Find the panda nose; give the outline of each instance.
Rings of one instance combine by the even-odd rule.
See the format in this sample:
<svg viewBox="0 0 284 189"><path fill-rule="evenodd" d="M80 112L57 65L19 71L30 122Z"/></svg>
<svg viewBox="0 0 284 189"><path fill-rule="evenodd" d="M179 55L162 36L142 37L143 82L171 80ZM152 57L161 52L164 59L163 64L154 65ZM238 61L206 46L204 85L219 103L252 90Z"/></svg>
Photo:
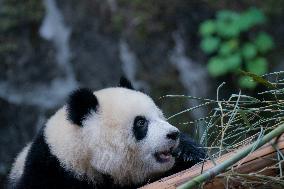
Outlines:
<svg viewBox="0 0 284 189"><path fill-rule="evenodd" d="M179 138L180 132L178 131L174 131L172 132L171 132L166 135L168 139L175 140L177 140Z"/></svg>

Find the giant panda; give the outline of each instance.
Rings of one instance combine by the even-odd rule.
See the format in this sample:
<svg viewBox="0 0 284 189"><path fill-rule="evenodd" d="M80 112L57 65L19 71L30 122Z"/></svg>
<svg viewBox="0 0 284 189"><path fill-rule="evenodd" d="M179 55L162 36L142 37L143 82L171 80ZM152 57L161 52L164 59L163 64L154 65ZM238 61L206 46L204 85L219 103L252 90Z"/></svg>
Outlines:
<svg viewBox="0 0 284 189"><path fill-rule="evenodd" d="M162 112L155 104L151 98L145 94L134 89L129 81L122 77L118 86L107 88L93 92L88 89L78 89L70 95L66 105L61 108L50 118L31 143L26 146L18 156L9 175L9 186L16 189L63 188L136 188L152 181L187 168L204 159L205 153L202 148L185 134L180 132L177 128L168 123Z"/></svg>

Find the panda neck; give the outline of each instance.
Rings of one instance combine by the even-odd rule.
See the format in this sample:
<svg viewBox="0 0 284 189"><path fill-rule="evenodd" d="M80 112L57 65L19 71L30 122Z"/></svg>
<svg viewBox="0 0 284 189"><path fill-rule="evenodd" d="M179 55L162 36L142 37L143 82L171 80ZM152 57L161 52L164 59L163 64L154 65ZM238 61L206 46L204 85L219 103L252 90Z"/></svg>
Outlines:
<svg viewBox="0 0 284 189"><path fill-rule="evenodd" d="M66 107L62 107L54 116L53 115L47 123L44 132L45 137L46 141L50 148L50 152L55 156L56 156L66 170L69 170L75 173L78 178L87 178L91 181L100 180L101 175L93 169L90 163L90 153L87 147L83 143L82 135L79 135L81 131L79 127L71 124L66 118Z"/></svg>

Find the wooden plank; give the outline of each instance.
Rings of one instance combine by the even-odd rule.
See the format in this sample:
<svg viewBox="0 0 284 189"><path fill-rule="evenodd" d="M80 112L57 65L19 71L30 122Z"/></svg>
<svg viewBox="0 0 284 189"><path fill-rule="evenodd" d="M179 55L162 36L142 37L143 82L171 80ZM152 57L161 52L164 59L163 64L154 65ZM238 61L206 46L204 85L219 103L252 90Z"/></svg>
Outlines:
<svg viewBox="0 0 284 189"><path fill-rule="evenodd" d="M245 174L260 171L267 167L271 166L278 162L277 159L277 153L275 149L271 144L275 143L275 144L282 153L284 153L284 134L278 138L277 143L275 138L274 140L248 155L247 157L241 160L234 165L231 170L236 172ZM167 177L160 179L160 180L141 187L143 189L173 189L189 180L194 177L201 174L202 170L206 171L214 166L213 162L208 160L204 163L196 165L188 169ZM211 189L221 189L225 188L224 185L224 180L220 178L215 178L208 182L204 186L204 188ZM214 161L218 164L222 162L233 156L233 155L243 148L238 149L238 150L225 154L219 158ZM260 174L266 175L273 176L277 174L277 170L265 170Z"/></svg>

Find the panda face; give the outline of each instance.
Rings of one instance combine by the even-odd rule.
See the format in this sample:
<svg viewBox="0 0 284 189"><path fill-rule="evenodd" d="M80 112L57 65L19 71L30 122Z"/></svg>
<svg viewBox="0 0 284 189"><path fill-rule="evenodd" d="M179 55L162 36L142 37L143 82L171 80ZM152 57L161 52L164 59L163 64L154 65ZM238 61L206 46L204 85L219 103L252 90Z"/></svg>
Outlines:
<svg viewBox="0 0 284 189"><path fill-rule="evenodd" d="M173 167L175 160L170 153L177 147L179 140L179 133L178 129L168 123L164 117L160 109L156 106L151 98L145 94L137 91L122 87L108 88L93 92L87 89L81 89L76 91L70 95L68 103L53 116L48 121L44 131L46 140L52 153L59 159L61 163L67 170L71 170L79 178L86 176L90 180L101 180L101 174L105 174L111 176L115 182L122 186L143 183L148 179L163 173ZM128 83L126 83L128 87L132 85Z"/></svg>
<svg viewBox="0 0 284 189"><path fill-rule="evenodd" d="M178 129L174 127L167 122L166 122L164 118L159 116L155 117L137 116L134 120L133 131L135 138L137 152L141 153L138 156L144 165L146 170L148 170L148 174L157 174L160 172L164 172L168 170L172 167L174 163L174 159L172 155L172 151L177 147L179 141L178 136L179 138L179 133Z"/></svg>
<svg viewBox="0 0 284 189"><path fill-rule="evenodd" d="M174 159L170 153L177 147L179 140L179 133L178 129L168 123L165 119L160 109L154 103L150 97L140 92L118 87L116 88L109 88L98 91L94 93L98 101L98 107L96 111L92 111L82 122L82 130L85 142L88 146L87 148L91 151L91 163L94 168L100 172L110 175L120 184L138 183L145 181L146 178L169 170L174 165Z"/></svg>

